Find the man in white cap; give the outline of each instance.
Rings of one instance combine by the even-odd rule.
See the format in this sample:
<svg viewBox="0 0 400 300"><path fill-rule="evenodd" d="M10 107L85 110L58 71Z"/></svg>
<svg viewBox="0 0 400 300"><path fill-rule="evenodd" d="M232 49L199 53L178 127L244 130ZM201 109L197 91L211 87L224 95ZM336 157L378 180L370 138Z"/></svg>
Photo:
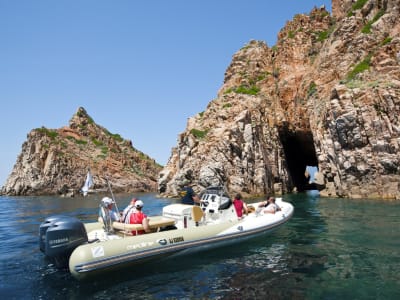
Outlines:
<svg viewBox="0 0 400 300"><path fill-rule="evenodd" d="M136 200L135 203L136 212L132 213L130 217L130 224L140 224L143 226L144 230L136 230L132 231L132 234L135 235L143 234L146 232L150 232L149 223L149 221L147 217L142 211L142 210L144 203L140 200Z"/></svg>
<svg viewBox="0 0 400 300"><path fill-rule="evenodd" d="M102 204L103 206L106 210L109 216L111 221L113 222L115 221L119 222L120 221L120 217L118 215L113 209L113 205L114 201L110 198L108 197L104 197L102 200Z"/></svg>

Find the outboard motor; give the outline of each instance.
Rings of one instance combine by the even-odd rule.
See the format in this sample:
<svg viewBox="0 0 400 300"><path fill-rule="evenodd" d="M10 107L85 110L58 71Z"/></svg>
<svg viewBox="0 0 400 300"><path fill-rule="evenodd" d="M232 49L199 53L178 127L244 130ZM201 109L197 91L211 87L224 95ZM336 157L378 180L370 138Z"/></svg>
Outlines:
<svg viewBox="0 0 400 300"><path fill-rule="evenodd" d="M68 216L58 215L46 218L39 228L39 242L40 250L55 263L56 267L61 268L67 267L69 258L73 250L80 245L88 242L87 233L83 223L76 218Z"/></svg>

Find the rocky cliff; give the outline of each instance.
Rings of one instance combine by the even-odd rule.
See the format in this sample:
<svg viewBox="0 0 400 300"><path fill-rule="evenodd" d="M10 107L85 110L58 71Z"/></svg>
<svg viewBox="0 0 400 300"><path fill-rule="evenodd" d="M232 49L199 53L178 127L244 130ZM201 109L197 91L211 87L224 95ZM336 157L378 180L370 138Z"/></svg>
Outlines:
<svg viewBox="0 0 400 300"><path fill-rule="evenodd" d="M313 9L308 15L298 14L279 32L277 44L271 47L260 41L251 41L236 53L226 71L223 84L216 98L210 102L206 110L189 119L184 133L180 134L167 165L163 169L158 180L160 192L166 195L176 195L183 184L191 182L197 191L209 185L225 184L230 192L240 192L249 196L273 193L283 193L318 188L322 195L357 198L364 197L400 199L400 119L400 4L398 0L332 0L332 15L322 7ZM318 167L315 182L311 183L305 171L307 166Z"/></svg>
<svg viewBox="0 0 400 300"><path fill-rule="evenodd" d="M156 191L158 174L161 168L155 161L143 153L133 148L131 141L124 139L117 134L113 134L103 127L96 124L83 108L79 108L69 122L69 126L58 129L48 129L44 127L32 130L29 134L15 165L2 190L2 194L15 195L29 195L60 194L72 196L78 194L85 180L89 168L94 179L94 190L108 190L108 180L114 192L127 192L138 191L143 192Z"/></svg>

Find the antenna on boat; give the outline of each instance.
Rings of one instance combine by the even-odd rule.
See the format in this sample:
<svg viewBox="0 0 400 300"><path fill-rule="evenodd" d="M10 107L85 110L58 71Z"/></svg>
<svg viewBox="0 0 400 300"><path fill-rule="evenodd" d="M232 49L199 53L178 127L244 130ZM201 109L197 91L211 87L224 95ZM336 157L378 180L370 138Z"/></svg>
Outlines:
<svg viewBox="0 0 400 300"><path fill-rule="evenodd" d="M119 212L116 200L115 199L113 192L111 188L110 182L109 181L107 176L106 178L106 182L107 180L108 187L110 191L113 202L114 202L117 213L118 215L119 213Z"/></svg>

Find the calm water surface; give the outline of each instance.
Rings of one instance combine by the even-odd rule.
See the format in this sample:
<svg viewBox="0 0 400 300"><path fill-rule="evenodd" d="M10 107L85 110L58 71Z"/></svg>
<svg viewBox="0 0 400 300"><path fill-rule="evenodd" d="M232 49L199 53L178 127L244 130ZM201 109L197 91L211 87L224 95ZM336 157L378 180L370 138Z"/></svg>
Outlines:
<svg viewBox="0 0 400 300"><path fill-rule="evenodd" d="M283 197L295 206L295 214L289 222L271 234L250 240L243 244L218 249L142 265L135 269L116 273L88 282L78 282L65 271L55 269L43 256L38 247L38 227L46 216L60 213L77 217L84 221L91 221L97 218L97 211L100 195L86 198L27 197L0 197L0 235L2 242L0 246L0 294L3 299L240 299L400 299L400 201L387 202L368 200L355 200L320 198L314 194L300 194ZM145 203L145 212L150 215L161 214L162 206L174 200L156 198L156 194L137 194ZM117 204L121 210L127 205L131 196L117 196Z"/></svg>

